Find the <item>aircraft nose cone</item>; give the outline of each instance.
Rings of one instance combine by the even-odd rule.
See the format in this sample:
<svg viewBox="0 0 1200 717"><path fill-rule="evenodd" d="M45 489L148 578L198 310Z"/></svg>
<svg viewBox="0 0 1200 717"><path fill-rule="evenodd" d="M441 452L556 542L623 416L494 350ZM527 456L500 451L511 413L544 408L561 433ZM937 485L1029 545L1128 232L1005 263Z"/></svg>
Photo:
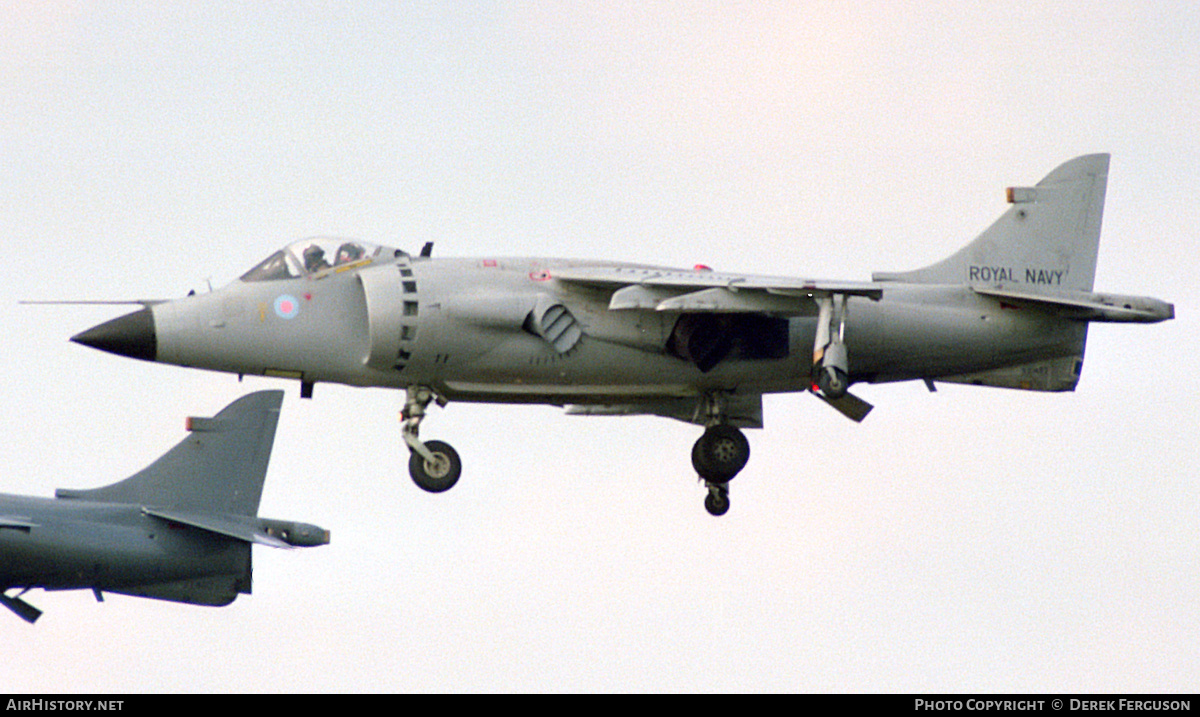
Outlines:
<svg viewBox="0 0 1200 717"><path fill-rule="evenodd" d="M108 321L71 337L71 341L107 352L139 359L154 361L157 355L157 341L153 316L150 308L146 307L134 312Z"/></svg>

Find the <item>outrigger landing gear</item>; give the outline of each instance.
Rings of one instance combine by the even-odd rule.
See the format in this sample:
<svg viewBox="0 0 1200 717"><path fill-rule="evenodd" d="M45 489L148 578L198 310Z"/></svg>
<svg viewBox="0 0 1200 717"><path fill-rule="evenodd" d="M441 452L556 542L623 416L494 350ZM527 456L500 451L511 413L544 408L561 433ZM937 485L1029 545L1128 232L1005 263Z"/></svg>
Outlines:
<svg viewBox="0 0 1200 717"><path fill-rule="evenodd" d="M720 422L720 408L714 406L710 413L715 421L694 444L692 452L692 462L697 473L708 489L704 504L710 514L717 516L725 514L729 509L728 482L742 470L748 461L750 453L749 444L741 430L731 424Z"/></svg>
<svg viewBox="0 0 1200 717"><path fill-rule="evenodd" d="M453 447L442 441L421 442L418 437L419 426L425 415L425 411L430 402L436 399L439 405L445 406L446 400L435 396L433 390L424 386L411 386L407 389L405 406L400 415L403 422L402 436L411 453L409 463L410 476L416 485L426 491L435 493L444 492L454 486L461 474L461 460Z"/></svg>
<svg viewBox="0 0 1200 717"><path fill-rule="evenodd" d="M848 371L848 353L845 341L845 328L847 295L843 294L834 294L830 296L820 296L815 298L818 308L817 330L815 337L813 360L813 382L825 397L836 400L845 397L849 386Z"/></svg>

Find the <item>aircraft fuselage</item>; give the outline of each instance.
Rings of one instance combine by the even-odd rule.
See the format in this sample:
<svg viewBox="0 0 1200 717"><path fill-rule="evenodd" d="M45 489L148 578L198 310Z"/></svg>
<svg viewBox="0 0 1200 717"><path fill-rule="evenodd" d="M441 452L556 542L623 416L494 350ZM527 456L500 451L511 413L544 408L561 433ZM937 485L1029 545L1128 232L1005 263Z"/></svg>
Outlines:
<svg viewBox="0 0 1200 717"><path fill-rule="evenodd" d="M741 345L708 371L670 351L681 314L650 310L610 311L611 292L562 285L553 278L557 269L585 264L563 260L513 259L494 260L410 258L406 255L343 274L262 282L237 281L221 290L151 306L157 361L226 372L289 377L306 381L400 388L415 384L431 385L449 399L499 402L602 403L636 398L695 396L711 390L742 390L763 393L805 390L811 383L816 316L762 317L752 329L766 346ZM875 382L952 376L1073 355L1081 349L1087 325L1017 308L973 292L966 286L890 285L881 300L849 297L845 325L852 380ZM525 325L538 300L560 303L578 323L584 336L569 350L561 351Z"/></svg>
<svg viewBox="0 0 1200 717"><path fill-rule="evenodd" d="M208 583L209 591L190 591L190 602L213 605L228 605L239 593L250 591L250 544L177 523L171 523L145 515L137 505L72 501L0 494L0 516L18 516L31 527L0 526L0 591L15 587L37 586L49 590L92 589L138 595L154 590L156 596L172 583L187 582Z"/></svg>

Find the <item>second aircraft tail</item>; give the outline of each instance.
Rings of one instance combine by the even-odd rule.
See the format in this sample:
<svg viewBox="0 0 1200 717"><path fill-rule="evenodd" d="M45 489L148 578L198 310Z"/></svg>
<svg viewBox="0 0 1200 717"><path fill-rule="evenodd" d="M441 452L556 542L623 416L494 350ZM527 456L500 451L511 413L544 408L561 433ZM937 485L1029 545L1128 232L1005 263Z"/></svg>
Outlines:
<svg viewBox="0 0 1200 717"><path fill-rule="evenodd" d="M231 403L213 418L188 418L189 436L146 468L126 479L108 486L85 490L60 489L55 493L58 498L137 504L188 511L200 511L246 516L256 516L278 421L283 392L276 389L248 394Z"/></svg>

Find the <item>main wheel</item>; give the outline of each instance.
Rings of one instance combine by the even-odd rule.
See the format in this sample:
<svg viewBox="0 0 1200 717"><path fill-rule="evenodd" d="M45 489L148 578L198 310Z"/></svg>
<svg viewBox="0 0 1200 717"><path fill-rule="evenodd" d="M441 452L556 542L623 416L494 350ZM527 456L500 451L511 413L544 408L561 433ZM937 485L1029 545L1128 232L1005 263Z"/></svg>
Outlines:
<svg viewBox="0 0 1200 717"><path fill-rule="evenodd" d="M445 442L433 440L424 443L425 447L433 454L434 460L429 462L420 453L413 451L410 456L409 469L412 480L423 490L434 493L444 492L454 486L461 474L461 461L455 449Z"/></svg>
<svg viewBox="0 0 1200 717"><path fill-rule="evenodd" d="M694 445L692 453L693 465L700 477L708 481L722 483L729 481L741 471L748 461L750 450L748 441L740 430L730 424L718 424L707 429Z"/></svg>

